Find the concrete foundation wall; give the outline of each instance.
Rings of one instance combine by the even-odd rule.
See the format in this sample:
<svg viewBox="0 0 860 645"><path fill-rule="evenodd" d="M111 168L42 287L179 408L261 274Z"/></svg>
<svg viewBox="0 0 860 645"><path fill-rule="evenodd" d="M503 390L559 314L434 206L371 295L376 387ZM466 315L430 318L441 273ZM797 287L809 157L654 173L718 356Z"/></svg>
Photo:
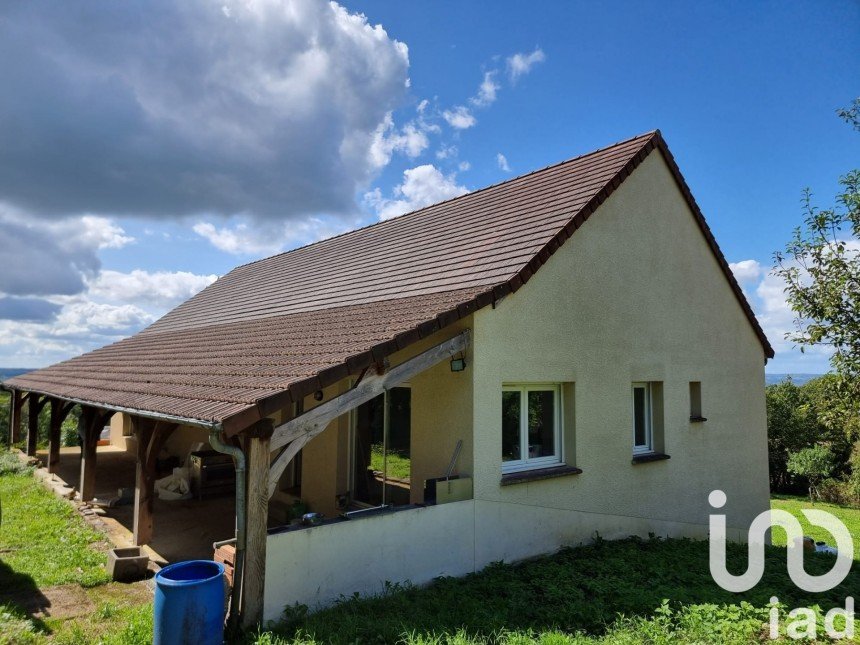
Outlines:
<svg viewBox="0 0 860 645"><path fill-rule="evenodd" d="M301 603L313 608L330 605L341 596L354 593L377 594L384 590L386 582L411 582L421 585L441 575L458 576L474 571L474 504L472 500L431 507L409 509L391 513L268 536L265 590L264 621L277 620L286 606Z"/></svg>

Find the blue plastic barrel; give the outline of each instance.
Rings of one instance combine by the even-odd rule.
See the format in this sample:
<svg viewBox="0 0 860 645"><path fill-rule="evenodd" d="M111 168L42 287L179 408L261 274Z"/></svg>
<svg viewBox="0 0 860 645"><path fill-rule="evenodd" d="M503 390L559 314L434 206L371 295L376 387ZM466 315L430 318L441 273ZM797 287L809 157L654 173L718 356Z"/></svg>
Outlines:
<svg viewBox="0 0 860 645"><path fill-rule="evenodd" d="M223 645L225 605L224 567L221 563L205 560L196 560L177 563L164 568L155 575L154 624L154 645L182 645L190 642L196 645Z"/></svg>

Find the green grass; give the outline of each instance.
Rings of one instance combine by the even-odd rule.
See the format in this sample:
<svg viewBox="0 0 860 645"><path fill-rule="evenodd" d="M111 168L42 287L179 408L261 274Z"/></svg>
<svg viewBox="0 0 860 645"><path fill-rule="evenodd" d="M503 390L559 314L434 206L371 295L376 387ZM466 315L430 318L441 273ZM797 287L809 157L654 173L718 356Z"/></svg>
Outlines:
<svg viewBox="0 0 860 645"><path fill-rule="evenodd" d="M823 528L810 525L800 509L809 508L826 511L834 515L844 523L854 538L854 552L855 560L860 560L860 509L847 508L831 504L818 502L813 505L809 502L808 498L782 495L774 495L771 504L772 508L785 510L793 514L800 522L803 528L804 534L812 537L817 541L824 541L831 545L834 545L834 538ZM784 531L776 529L773 533L773 544L782 546L786 545L786 536Z"/></svg>
<svg viewBox="0 0 860 645"><path fill-rule="evenodd" d="M2 558L0 565L0 591L13 592L35 586L39 587L75 583L85 586L94 586L108 581L105 565L104 537L86 524L69 503L56 497L36 482L30 474L6 474L0 475L0 503L2 507L2 521L0 525L0 551Z"/></svg>
<svg viewBox="0 0 860 645"><path fill-rule="evenodd" d="M382 444L373 444L371 447L371 462L370 466L372 470L383 472L387 464L387 476L391 478L409 480L411 475L411 462L410 458L396 451L389 450L386 463Z"/></svg>

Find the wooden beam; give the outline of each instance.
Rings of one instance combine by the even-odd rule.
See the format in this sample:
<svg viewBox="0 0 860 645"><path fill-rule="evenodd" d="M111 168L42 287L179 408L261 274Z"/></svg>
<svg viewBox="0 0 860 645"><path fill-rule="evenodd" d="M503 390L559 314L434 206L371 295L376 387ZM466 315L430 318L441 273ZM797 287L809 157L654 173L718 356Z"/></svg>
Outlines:
<svg viewBox="0 0 860 645"><path fill-rule="evenodd" d="M441 362L465 350L470 341L470 332L466 330L454 337L441 343L381 374L369 374L352 389L275 428L271 442L271 450L277 450L299 438L306 435L311 438L326 428L330 421L379 395L385 390L398 385Z"/></svg>
<svg viewBox="0 0 860 645"><path fill-rule="evenodd" d="M154 484L156 477L156 465L158 456L167 439L178 426L177 424L156 421L132 416L131 420L134 434L137 440L137 453L135 495L133 521L133 534L134 544L138 546L151 542L153 531Z"/></svg>
<svg viewBox="0 0 860 645"><path fill-rule="evenodd" d="M247 472L248 481L247 496L246 550L242 586L242 623L245 628L252 628L262 623L265 579L269 489L270 440L273 427L271 420L264 419L257 423L246 433L249 437Z"/></svg>
<svg viewBox="0 0 860 645"><path fill-rule="evenodd" d="M280 479L289 463L295 458L298 453L306 444L311 439L306 435L293 440L274 461L270 468L268 486L269 490L268 494L270 499L276 492Z"/></svg>
<svg viewBox="0 0 860 645"><path fill-rule="evenodd" d="M28 403L28 428L26 448L26 454L31 457L35 456L37 448L38 430L39 415L42 408L39 397L31 393Z"/></svg>

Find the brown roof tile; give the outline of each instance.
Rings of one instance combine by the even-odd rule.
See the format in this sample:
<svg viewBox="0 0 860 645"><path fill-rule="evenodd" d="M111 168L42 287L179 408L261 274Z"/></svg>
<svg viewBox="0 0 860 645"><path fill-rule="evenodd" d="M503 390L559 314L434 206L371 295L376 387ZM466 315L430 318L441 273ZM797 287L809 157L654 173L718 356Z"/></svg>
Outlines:
<svg viewBox="0 0 860 645"><path fill-rule="evenodd" d="M316 389L332 383L521 287L653 149L662 152L740 303L761 340L767 357L774 355L659 132L652 132L583 156L396 218L237 268L135 336L53 366L8 380L7 386L110 407L193 419L235 430Z"/></svg>

